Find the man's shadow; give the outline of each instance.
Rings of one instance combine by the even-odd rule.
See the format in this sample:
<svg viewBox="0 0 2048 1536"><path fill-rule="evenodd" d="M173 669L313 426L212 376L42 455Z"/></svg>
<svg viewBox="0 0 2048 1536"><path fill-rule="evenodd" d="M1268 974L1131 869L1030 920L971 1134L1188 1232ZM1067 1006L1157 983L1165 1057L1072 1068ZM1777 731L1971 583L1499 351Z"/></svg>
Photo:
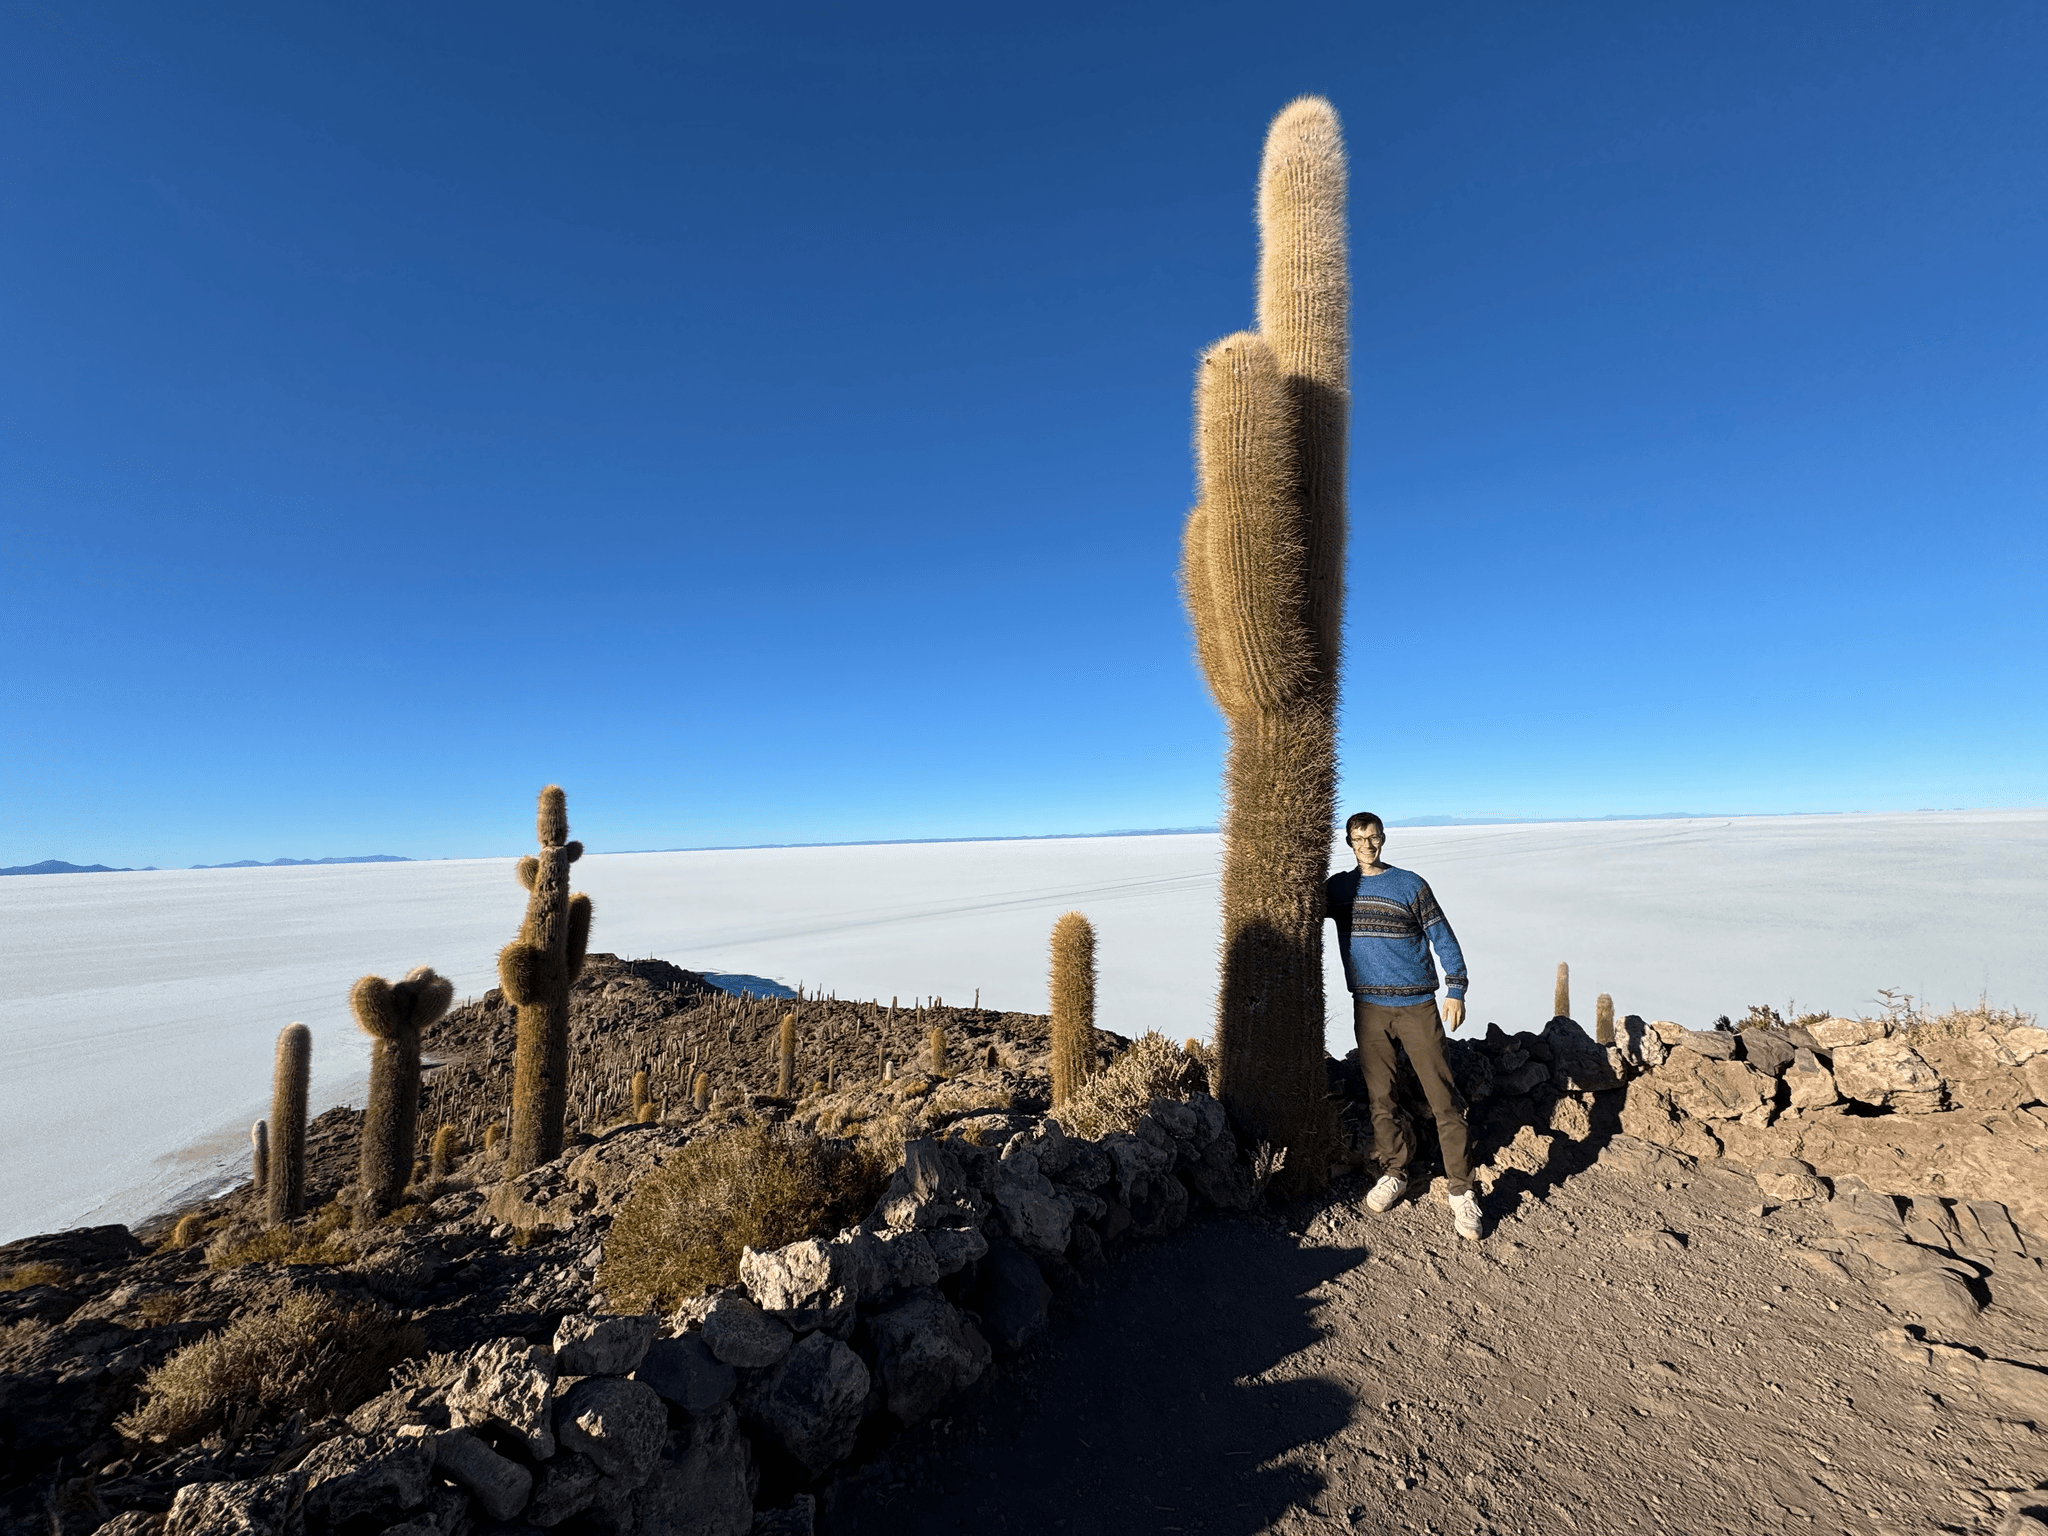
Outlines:
<svg viewBox="0 0 2048 1536"><path fill-rule="evenodd" d="M1215 1217L1115 1261L1067 1314L1037 1357L999 1370L948 1409L957 1432L949 1436L906 1435L897 1445L894 1476L938 1484L899 1492L873 1484L825 1512L820 1528L830 1533L913 1533L1005 1529L1060 1536L1157 1531L1248 1533L1268 1529L1291 1507L1314 1509L1328 1481L1317 1471L1281 1460L1301 1446L1327 1440L1351 1423L1357 1401L1348 1389L1327 1378L1268 1379L1268 1372L1323 1338L1314 1318L1317 1288L1364 1261L1364 1249L1308 1248L1270 1222Z"/></svg>

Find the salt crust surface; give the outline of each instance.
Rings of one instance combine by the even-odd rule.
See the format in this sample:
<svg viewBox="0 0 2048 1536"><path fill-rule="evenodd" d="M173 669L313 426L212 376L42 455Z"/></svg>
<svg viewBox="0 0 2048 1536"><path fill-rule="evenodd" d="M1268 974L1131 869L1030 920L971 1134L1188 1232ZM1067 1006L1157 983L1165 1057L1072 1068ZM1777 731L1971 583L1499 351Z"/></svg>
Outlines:
<svg viewBox="0 0 2048 1536"><path fill-rule="evenodd" d="M303 1021L315 1031L313 1109L361 1100L368 1049L345 1007L355 977L433 964L471 996L494 984L494 953L515 931L524 903L509 857L492 860L10 878L0 890L0 1240L79 1223L140 1219L175 1193L246 1167L245 1127L266 1109L271 1042L284 1022ZM1898 986L1943 1005L1977 996L2041 1012L2048 988L2048 810L1394 829L1386 857L1429 878L1467 951L1475 1021L1536 1028L1547 1016L1556 961L1571 962L1576 1013L1590 1020L1594 993L1611 992L1618 1010L1700 1025L1756 1002L1867 1011L1879 986ZM951 1002L1043 1011L1048 934L1059 912L1084 909L1100 932L1099 1022L1122 1033L1207 1034L1214 982L1219 841L1215 835L590 855L575 870L597 907L592 948L868 997L938 995ZM1330 954L1331 1048L1349 1048L1334 953Z"/></svg>

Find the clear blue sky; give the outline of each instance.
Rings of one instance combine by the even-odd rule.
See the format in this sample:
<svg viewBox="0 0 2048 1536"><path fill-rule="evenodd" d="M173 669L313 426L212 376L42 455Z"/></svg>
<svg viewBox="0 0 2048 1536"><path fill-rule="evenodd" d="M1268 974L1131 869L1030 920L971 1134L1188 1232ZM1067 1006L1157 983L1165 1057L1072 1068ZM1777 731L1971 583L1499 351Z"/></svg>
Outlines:
<svg viewBox="0 0 2048 1536"><path fill-rule="evenodd" d="M0 17L0 639L6 650L0 859L156 864L369 852L443 857L521 848L541 782L566 784L576 831L595 849L1186 826L1215 820L1221 727L1194 670L1172 574L1190 485L1188 395L1198 349L1251 320L1253 178L1265 122L1294 93L1324 92L1344 115L1353 155L1354 421L1344 804L1401 816L1916 808L2048 804L2048 649L2042 633L2048 487L2048 10L2036 4L1214 5L1143 6L9 5Z"/></svg>

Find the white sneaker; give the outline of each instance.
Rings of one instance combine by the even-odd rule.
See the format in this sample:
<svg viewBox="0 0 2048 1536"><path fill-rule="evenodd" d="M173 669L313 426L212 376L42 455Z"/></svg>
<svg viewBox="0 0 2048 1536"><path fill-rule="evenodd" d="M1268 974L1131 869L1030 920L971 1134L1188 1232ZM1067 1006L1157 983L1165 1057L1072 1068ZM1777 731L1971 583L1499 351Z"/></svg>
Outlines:
<svg viewBox="0 0 2048 1536"><path fill-rule="evenodd" d="M1468 1190L1466 1193L1449 1197L1449 1205L1453 1215L1456 1233L1461 1239L1478 1241L1482 1235L1482 1218L1476 1195Z"/></svg>
<svg viewBox="0 0 2048 1536"><path fill-rule="evenodd" d="M1368 1209L1375 1213L1384 1213L1401 1200L1407 1189L1407 1181L1404 1176L1397 1174L1388 1174L1379 1179L1368 1194L1366 1202Z"/></svg>

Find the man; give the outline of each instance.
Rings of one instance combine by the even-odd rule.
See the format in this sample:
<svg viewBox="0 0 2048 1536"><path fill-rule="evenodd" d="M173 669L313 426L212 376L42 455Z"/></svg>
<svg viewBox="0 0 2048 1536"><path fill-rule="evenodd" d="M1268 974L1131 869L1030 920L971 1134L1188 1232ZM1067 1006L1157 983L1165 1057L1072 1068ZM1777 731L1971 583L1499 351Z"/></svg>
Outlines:
<svg viewBox="0 0 2048 1536"><path fill-rule="evenodd" d="M1382 1214L1404 1196L1414 1148L1405 1119L1392 1104L1396 1042L1404 1048L1424 1090L1438 1130L1455 1228L1461 1238L1478 1240L1482 1218L1471 1186L1465 1106L1445 1059L1445 1024L1454 1032L1463 1024L1468 979L1459 945L1427 883L1416 874L1381 862L1386 830L1379 816L1359 812L1348 819L1345 833L1358 867L1331 875L1326 883L1326 915L1337 923L1345 980L1353 995L1355 1028L1382 1175L1367 1197L1368 1209ZM1440 1018L1436 997L1438 982L1430 947L1444 963L1446 994Z"/></svg>

